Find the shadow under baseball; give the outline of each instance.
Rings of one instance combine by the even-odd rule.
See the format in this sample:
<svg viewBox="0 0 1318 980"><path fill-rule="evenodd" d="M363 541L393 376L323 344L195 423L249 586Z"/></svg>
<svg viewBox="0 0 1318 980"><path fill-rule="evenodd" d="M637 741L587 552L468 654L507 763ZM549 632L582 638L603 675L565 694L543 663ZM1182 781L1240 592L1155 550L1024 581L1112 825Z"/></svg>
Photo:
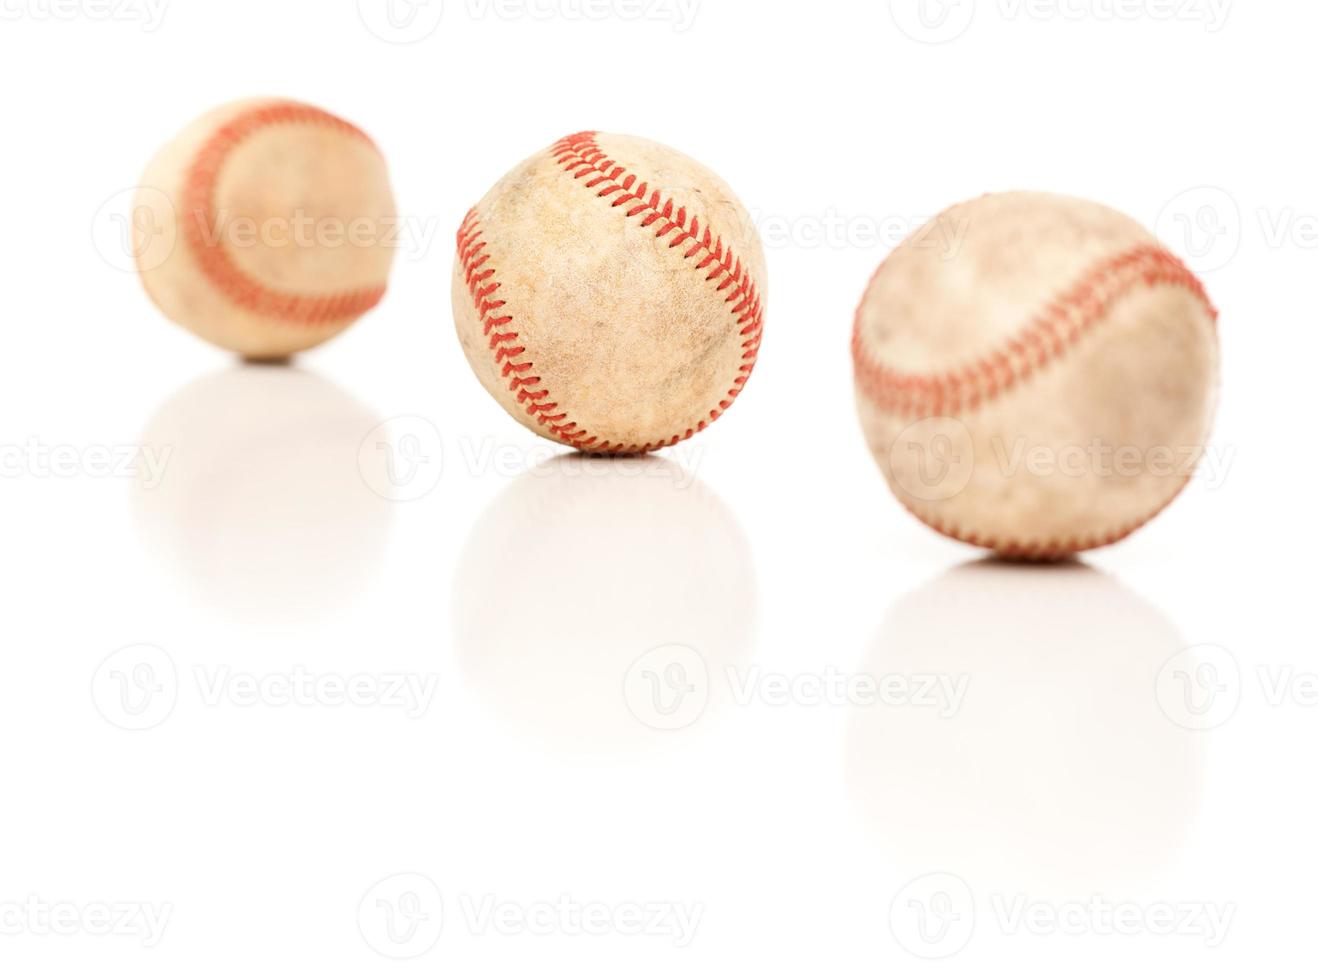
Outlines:
<svg viewBox="0 0 1318 980"><path fill-rule="evenodd" d="M1080 563L1041 567L986 560L958 567L892 605L861 667L864 674L966 678L960 710L869 705L853 709L848 731L847 772L852 797L863 818L904 867L953 872L979 885L1056 891L1060 894L1143 882L1178 851L1200 803L1203 766L1200 741L1161 712L1156 695L1159 669L1186 644L1162 613L1108 576Z"/></svg>
<svg viewBox="0 0 1318 980"><path fill-rule="evenodd" d="M756 584L750 546L726 504L693 475L661 456L605 459L569 454L550 459L523 475L495 499L471 530L459 563L454 596L455 645L466 682L507 725L569 754L610 756L645 751L704 728L732 698L726 679L731 667L750 663L756 612Z"/></svg>
<svg viewBox="0 0 1318 980"><path fill-rule="evenodd" d="M193 382L171 397L148 423L142 442L163 462L160 472L140 475L133 493L139 535L149 551L205 601L233 619L263 623L297 622L336 610L361 591L382 559L392 514L390 503L370 490L360 469L358 447L380 420L337 386L310 372L281 366L245 363Z"/></svg>

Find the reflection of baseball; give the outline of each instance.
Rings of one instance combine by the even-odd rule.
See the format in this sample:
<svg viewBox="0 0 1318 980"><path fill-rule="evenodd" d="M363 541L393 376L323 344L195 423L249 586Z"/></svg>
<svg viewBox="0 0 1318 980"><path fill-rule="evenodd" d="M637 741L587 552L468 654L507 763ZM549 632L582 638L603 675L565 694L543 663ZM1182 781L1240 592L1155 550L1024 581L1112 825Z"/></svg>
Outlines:
<svg viewBox="0 0 1318 980"><path fill-rule="evenodd" d="M167 316L216 344L252 358L280 358L317 345L346 328L381 300L391 264L395 209L384 160L371 140L355 126L316 108L293 102L265 99L223 105L192 123L157 155L148 168L133 211L139 269L149 294Z"/></svg>
<svg viewBox="0 0 1318 980"><path fill-rule="evenodd" d="M392 514L387 500L369 488L387 483L387 455L358 453L364 436L379 425L379 419L335 385L315 375L280 367L246 365L195 381L170 399L150 422L142 442L159 462L155 471L141 474L134 496L141 535L170 571L227 613L252 622L289 622L339 610L366 586L383 553Z"/></svg>
<svg viewBox="0 0 1318 980"><path fill-rule="evenodd" d="M671 149L634 137L584 133L564 139L515 168L470 212L459 232L453 294L455 319L462 346L481 383L515 418L537 433L583 451L598 453L643 453L690 437L721 416L746 385L758 355L763 321L764 261L758 238L743 207L717 175Z"/></svg>
<svg viewBox="0 0 1318 980"><path fill-rule="evenodd" d="M604 461L570 454L549 461L518 478L490 507L469 535L456 579L454 613L457 648L465 678L502 715L538 739L572 753L645 750L683 731L698 731L732 701L729 671L744 668L751 655L756 603L754 567L747 542L731 511L704 484L663 457Z"/></svg>
<svg viewBox="0 0 1318 980"><path fill-rule="evenodd" d="M985 888L1007 880L1013 888L1090 892L1121 886L1171 858L1192 822L1202 789L1201 744L1165 717L1155 696L1160 669L1186 642L1161 612L1111 578L1077 563L1043 568L982 562L958 568L898 601L888 611L859 672L868 677L900 679L927 696L925 702L857 704L850 716L847 769L852 796L866 823L907 869L951 866Z"/></svg>
<svg viewBox="0 0 1318 980"><path fill-rule="evenodd" d="M858 310L853 343L859 410L869 443L899 500L927 525L960 540L1021 557L1052 558L1110 544L1132 533L1163 509L1186 484L1205 446L1215 400L1218 354L1215 312L1198 280L1137 223L1113 210L1080 200L1036 193L989 195L953 208L935 221L959 235L960 245L950 256L925 229L910 238L880 267Z"/></svg>

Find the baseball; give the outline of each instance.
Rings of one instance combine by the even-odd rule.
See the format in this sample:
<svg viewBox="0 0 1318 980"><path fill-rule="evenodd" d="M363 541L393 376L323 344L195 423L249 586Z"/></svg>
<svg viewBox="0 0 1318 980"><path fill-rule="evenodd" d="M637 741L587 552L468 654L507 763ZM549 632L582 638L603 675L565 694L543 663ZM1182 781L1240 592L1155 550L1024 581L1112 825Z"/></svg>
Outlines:
<svg viewBox="0 0 1318 980"><path fill-rule="evenodd" d="M879 268L858 310L852 343L859 414L868 442L896 496L916 517L943 534L1011 557L1057 559L1119 541L1159 514L1188 482L1205 449L1216 399L1218 368L1217 314L1198 279L1147 231L1127 216L1087 201L1039 193L994 194L953 207L903 243Z"/></svg>
<svg viewBox="0 0 1318 980"><path fill-rule="evenodd" d="M314 107L289 101L262 98L219 107L190 124L150 162L135 201L133 220L137 264L149 296L168 317L215 344L252 359L279 359L322 343L348 327L382 299L392 260L396 212L385 163L374 143L356 126Z"/></svg>
<svg viewBox="0 0 1318 980"><path fill-rule="evenodd" d="M587 132L568 137L513 169L467 216L458 234L453 293L455 321L463 349L481 383L513 417L538 434L588 453L627 454L648 452L692 437L721 416L743 390L756 362L763 330L765 266L760 244L747 213L727 185L709 170L674 150L640 138Z"/></svg>

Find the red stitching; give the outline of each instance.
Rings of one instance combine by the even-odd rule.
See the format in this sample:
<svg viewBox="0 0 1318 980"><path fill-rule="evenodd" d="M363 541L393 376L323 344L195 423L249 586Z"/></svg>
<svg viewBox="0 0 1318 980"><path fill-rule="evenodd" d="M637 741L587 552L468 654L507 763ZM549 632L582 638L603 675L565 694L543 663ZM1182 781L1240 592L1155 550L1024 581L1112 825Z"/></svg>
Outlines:
<svg viewBox="0 0 1318 980"><path fill-rule="evenodd" d="M972 411L1008 391L1070 350L1105 317L1116 301L1138 286L1170 285L1185 288L1204 303L1215 322L1218 315L1200 281L1174 255L1154 244L1133 249L1097 266L1074 287L1046 306L1044 312L997 349L964 367L940 374L903 373L869 357L861 337L863 304L856 317L852 346L857 381L865 394L882 410L913 420Z"/></svg>
<svg viewBox="0 0 1318 980"><path fill-rule="evenodd" d="M945 536L964 543L989 550L1004 558L1028 561L1057 561L1078 553L1112 545L1130 536L1156 518L1176 500L1189 484L1188 476L1165 501L1147 515L1107 533L1032 541L1024 541L981 534L972 530L963 530L959 525L951 524L931 515L920 512L904 500L900 501L905 509L925 525Z"/></svg>
<svg viewBox="0 0 1318 980"><path fill-rule="evenodd" d="M457 246L467 285L502 376L509 380L509 387L528 413L555 436L581 451L618 454L645 453L679 443L705 429L731 406L748 382L757 361L763 329L763 302L748 267L695 216L608 158L597 146L595 132L582 132L559 141L548 151L567 173L602 200L613 197L612 208L631 204L624 216L628 219L645 216L639 225L646 228L659 224L655 238L673 237L670 248L691 244L683 255L683 260L701 259L692 266L697 271L708 271L705 282L719 281L715 291L728 293L724 300L741 331L743 356L735 378L725 397L695 424L665 441L626 446L603 441L577 425L543 387L531 360L521 360L527 349L518 343L519 334L509 327L514 318L506 309L506 301L494 296L500 288L476 210L469 212L458 233Z"/></svg>
<svg viewBox="0 0 1318 980"><path fill-rule="evenodd" d="M1045 307L1044 312L997 349L965 367L942 374L902 373L868 357L861 338L864 301L856 316L852 350L858 387L879 409L911 420L972 411L1004 394L1069 351L1102 320L1118 300L1139 286L1169 285L1184 288L1203 303L1216 326L1218 314L1201 282L1179 259L1158 245L1142 245L1096 266L1073 287ZM1032 541L1001 539L949 524L902 501L903 506L919 520L947 537L994 551L1005 557L1032 560L1052 560L1116 543L1136 532L1164 511L1188 485L1189 477L1150 514L1105 534ZM884 271L881 265L874 280Z"/></svg>
<svg viewBox="0 0 1318 980"><path fill-rule="evenodd" d="M289 101L263 106L244 112L217 130L194 157L186 177L183 193L185 239L204 274L232 303L261 315L311 325L328 323L358 317L377 305L385 294L385 285L320 296L302 295L266 287L242 271L220 243L207 241L215 227L215 193L220 173L231 152L255 133L268 126L294 124L327 126L376 146L365 133L350 123L317 108Z"/></svg>

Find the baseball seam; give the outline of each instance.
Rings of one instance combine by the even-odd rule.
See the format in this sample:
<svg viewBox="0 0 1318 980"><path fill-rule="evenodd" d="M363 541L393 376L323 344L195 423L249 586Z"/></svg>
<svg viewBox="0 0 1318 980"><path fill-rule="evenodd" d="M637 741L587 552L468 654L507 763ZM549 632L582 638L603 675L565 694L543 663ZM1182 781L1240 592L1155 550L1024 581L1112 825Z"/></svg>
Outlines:
<svg viewBox="0 0 1318 980"><path fill-rule="evenodd" d="M385 285L322 295L304 295L265 286L241 270L219 241L210 241L217 229L215 196L222 168L236 148L264 128L281 125L324 125L376 148L369 136L352 124L315 107L289 102L258 107L242 113L215 131L193 158L186 177L183 192L185 240L206 278L232 303L255 314L306 325L322 325L359 317L377 305L385 294Z"/></svg>
<svg viewBox="0 0 1318 980"><path fill-rule="evenodd" d="M994 350L961 369L939 374L903 373L871 358L863 346L862 327L864 303L857 314L852 345L857 377L863 391L882 410L911 420L975 409L1005 393L1069 351L1107 315L1114 303L1140 284L1150 287L1165 285L1184 287L1204 304L1215 322L1217 315L1200 281L1174 256L1159 246L1143 245L1094 267L1077 285L1053 301L1023 329Z"/></svg>
<svg viewBox="0 0 1318 980"><path fill-rule="evenodd" d="M524 410L560 440L584 452L623 454L644 453L676 444L705 429L731 406L748 382L757 360L763 328L763 302L747 266L699 219L612 160L597 146L595 132L581 132L557 142L548 151L565 171L603 202L612 197L611 208L632 204L625 214L627 220L645 215L639 226L646 229L658 223L657 240L671 236L670 249L691 243L681 258L685 261L701 258L692 268L698 272L709 270L705 282L717 281L716 291L724 294L741 336L742 360L726 396L702 418L666 440L638 445L623 445L602 441L571 419L534 372L534 360L525 360L527 348L511 325L515 319L506 309L507 301L495 295L500 287L476 209L469 212L458 234L457 247L466 282L499 370Z"/></svg>
<svg viewBox="0 0 1318 980"><path fill-rule="evenodd" d="M1020 540L1012 538L1000 538L965 529L919 510L906 501L899 499L905 509L917 519L940 534L957 541L992 551L1003 558L1033 561L1057 561L1079 553L1109 546L1125 539L1155 519L1179 497L1190 481L1187 476L1167 498L1148 514L1104 533L1084 536L1057 537L1045 540Z"/></svg>
<svg viewBox="0 0 1318 980"><path fill-rule="evenodd" d="M1158 245L1142 245L1097 265L1074 286L1046 306L1044 311L1002 345L963 368L940 374L899 372L870 357L862 341L864 299L856 316L852 347L858 390L876 407L899 418L913 420L973 411L1005 394L1069 352L1102 322L1115 304L1138 287L1168 286L1186 289L1205 306L1215 326L1219 315L1198 278L1177 258ZM1176 499L1189 482L1188 476L1171 495L1149 514L1105 533L1034 541L999 538L956 526L901 501L910 514L945 536L1010 557L1047 560L1110 545L1124 539L1154 519Z"/></svg>

